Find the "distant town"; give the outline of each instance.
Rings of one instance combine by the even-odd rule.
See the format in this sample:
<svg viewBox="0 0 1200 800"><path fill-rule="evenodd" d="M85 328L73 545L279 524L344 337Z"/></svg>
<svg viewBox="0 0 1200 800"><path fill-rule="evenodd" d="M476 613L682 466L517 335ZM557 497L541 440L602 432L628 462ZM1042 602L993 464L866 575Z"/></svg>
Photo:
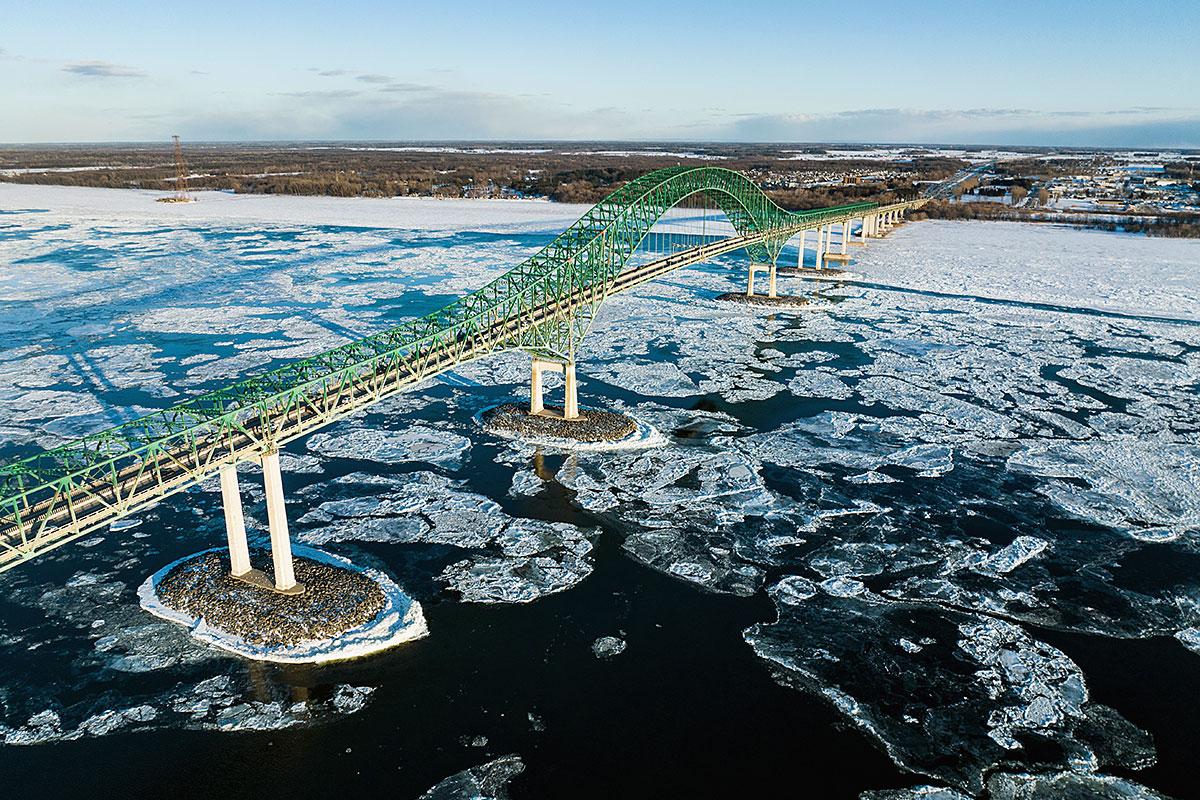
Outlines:
<svg viewBox="0 0 1200 800"><path fill-rule="evenodd" d="M1115 150L862 145L623 143L604 142L494 143L183 143L188 169L183 177L188 191L376 197L416 196L497 199L542 199L561 202L594 203L625 182L651 170L678 164L718 164L749 174L784 208L801 209L863 201L892 202L918 196L925 187L971 165L978 168L973 177L957 186L952 196L929 204L922 213L935 218L1020 220L1139 231L1166 236L1200 237L1200 151ZM0 182L162 190L176 189L178 177L170 142L151 144L0 146Z"/></svg>

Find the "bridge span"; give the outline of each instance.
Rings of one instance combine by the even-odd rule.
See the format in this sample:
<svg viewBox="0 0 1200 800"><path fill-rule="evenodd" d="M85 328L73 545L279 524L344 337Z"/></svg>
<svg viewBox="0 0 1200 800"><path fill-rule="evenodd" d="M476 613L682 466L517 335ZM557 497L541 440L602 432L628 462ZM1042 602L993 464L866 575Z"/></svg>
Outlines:
<svg viewBox="0 0 1200 800"><path fill-rule="evenodd" d="M549 370L564 373L563 418L578 416L575 364L577 351L606 298L681 268L744 248L748 254L747 295L755 295L755 274L766 273L767 297L777 297L777 267L786 242L798 238L801 267L812 230L816 269L829 260L845 260L851 241L864 242L902 221L906 211L926 203L928 197L885 205L864 203L798 212L784 211L748 178L733 171L711 167L678 167L654 171L617 189L536 254L494 280L433 313L19 461L0 466L0 571L5 571L219 474L233 575L262 581L251 567L236 469L239 463L256 462L263 471L276 592L303 592L295 579L278 453L282 446L460 364L500 351L519 349L531 355L531 413L550 414L542 399L542 372ZM733 235L687 247L644 262L632 257L667 211L697 198L715 204L733 225Z"/></svg>

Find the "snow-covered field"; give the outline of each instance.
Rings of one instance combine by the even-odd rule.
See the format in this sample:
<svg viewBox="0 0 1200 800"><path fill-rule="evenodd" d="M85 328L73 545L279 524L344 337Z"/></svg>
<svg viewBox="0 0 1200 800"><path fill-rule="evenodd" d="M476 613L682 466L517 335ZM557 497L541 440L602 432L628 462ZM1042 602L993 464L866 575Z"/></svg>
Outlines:
<svg viewBox="0 0 1200 800"><path fill-rule="evenodd" d="M290 446L283 458L296 539L373 564L405 585L419 573L451 602L524 603L571 590L602 568L598 538L618 532L621 555L702 591L748 597L766 591L778 614L745 630L744 643L795 687L826 700L901 766L953 792L1076 790L1083 796L1120 783L1124 797L1151 797L1123 775L1154 762L1154 741L1179 732L1143 729L1090 696L1088 673L1038 631L1082 632L1112 642L1156 638L1200 659L1200 576L1161 568L1200 557L1200 243L1015 223L916 222L853 252L861 279L841 286L784 278L783 291L820 292L824 313L754 313L712 298L744 285L744 263L735 255L675 274L608 302L580 353L581 402L631 413L665 435L655 449L575 453L550 467L538 447L485 436L473 421L479 410L524 393L528 361L513 353L474 363ZM144 193L0 186L0 454L6 458L430 310L540 248L581 211L537 202L340 200L221 196L189 206L158 206ZM136 609L136 588L156 566L220 542L222 524L216 485L206 485L141 516L138 527L101 534L0 577L0 593L39 615L0 619L0 736L24 744L134 729L286 727L370 708L372 687L341 683L329 699L307 705L250 698L232 662ZM243 486L250 525L262 519L262 493L248 473ZM171 690L145 689L130 673L168 675ZM640 646L632 637L618 660L628 665Z"/></svg>
<svg viewBox="0 0 1200 800"><path fill-rule="evenodd" d="M981 222L969 225L933 220L893 231L886 247L870 249L858 262L872 280L916 290L953 293L1020 302L1058 305L1067 310L1089 310L1200 320L1200 240L1155 238L1098 231L1077 231L1064 226L1010 222Z"/></svg>
<svg viewBox="0 0 1200 800"><path fill-rule="evenodd" d="M565 227L578 218L588 207L537 200L487 200L416 198L345 198L239 194L215 191L194 192L195 203L180 204L155 202L171 193L158 191L12 184L0 182L0 211L44 210L44 219L52 222L98 220L106 223L227 224L264 223L274 225L315 225L415 229L435 231L471 230L478 231L509 231L532 226L539 230L546 225Z"/></svg>

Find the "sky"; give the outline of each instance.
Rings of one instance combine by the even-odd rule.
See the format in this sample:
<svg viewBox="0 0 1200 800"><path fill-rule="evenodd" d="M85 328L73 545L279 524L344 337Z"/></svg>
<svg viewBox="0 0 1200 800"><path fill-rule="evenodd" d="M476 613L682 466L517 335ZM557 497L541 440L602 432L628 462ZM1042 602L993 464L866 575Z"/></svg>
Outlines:
<svg viewBox="0 0 1200 800"><path fill-rule="evenodd" d="M0 143L160 141L179 133L187 141L288 140L639 140L933 143L1167 148L1200 147L1200 2L1093 1L805 2L794 0L531 2L488 0L361 2L141 2L137 0L0 0Z"/></svg>

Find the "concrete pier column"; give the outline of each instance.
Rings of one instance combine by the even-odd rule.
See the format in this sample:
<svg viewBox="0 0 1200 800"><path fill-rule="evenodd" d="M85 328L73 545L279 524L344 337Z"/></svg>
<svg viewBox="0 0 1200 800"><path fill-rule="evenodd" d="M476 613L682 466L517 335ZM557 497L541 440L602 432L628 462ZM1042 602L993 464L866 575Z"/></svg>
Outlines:
<svg viewBox="0 0 1200 800"><path fill-rule="evenodd" d="M848 247L851 234L851 219L845 219L842 224L842 230L841 247L840 251L843 256L848 255Z"/></svg>
<svg viewBox="0 0 1200 800"><path fill-rule="evenodd" d="M815 250L815 269L823 269L823 259L825 251L825 244L824 242L827 228L821 225L817 230Z"/></svg>
<svg viewBox="0 0 1200 800"><path fill-rule="evenodd" d="M868 237L868 218L864 215L860 228L859 241L865 244Z"/></svg>
<svg viewBox="0 0 1200 800"><path fill-rule="evenodd" d="M564 396L563 419L578 419L578 407L575 365L573 361L567 362L546 359L533 356L531 364L531 383L530 414L546 414L543 397L544 397L543 372L555 372L564 374Z"/></svg>
<svg viewBox="0 0 1200 800"><path fill-rule="evenodd" d="M803 268L804 264L804 254L806 242L806 235L807 231L802 230L799 234L797 269Z"/></svg>
<svg viewBox="0 0 1200 800"><path fill-rule="evenodd" d="M773 260L770 265L769 270L769 286L768 297L773 298L777 298L777 262Z"/></svg>
<svg viewBox="0 0 1200 800"><path fill-rule="evenodd" d="M748 273L747 289L746 294L749 298L754 295L755 281L755 269L756 265L752 261L749 266Z"/></svg>
<svg viewBox="0 0 1200 800"><path fill-rule="evenodd" d="M267 504L268 521L275 578L275 590L282 593L297 594L303 592L303 587L296 582L294 574L293 563L279 462L278 449L261 455L261 460Z"/></svg>
<svg viewBox="0 0 1200 800"><path fill-rule="evenodd" d="M568 420L577 419L579 415L577 393L576 368L572 360L564 365L564 409L563 418Z"/></svg>
<svg viewBox="0 0 1200 800"><path fill-rule="evenodd" d="M251 569L247 538L237 476L236 466L231 464L220 467L220 480L231 567L230 574L234 577L245 576Z"/></svg>
<svg viewBox="0 0 1200 800"><path fill-rule="evenodd" d="M535 358L531 362L531 388L529 412L532 416L542 413L544 409L542 367L539 359Z"/></svg>

